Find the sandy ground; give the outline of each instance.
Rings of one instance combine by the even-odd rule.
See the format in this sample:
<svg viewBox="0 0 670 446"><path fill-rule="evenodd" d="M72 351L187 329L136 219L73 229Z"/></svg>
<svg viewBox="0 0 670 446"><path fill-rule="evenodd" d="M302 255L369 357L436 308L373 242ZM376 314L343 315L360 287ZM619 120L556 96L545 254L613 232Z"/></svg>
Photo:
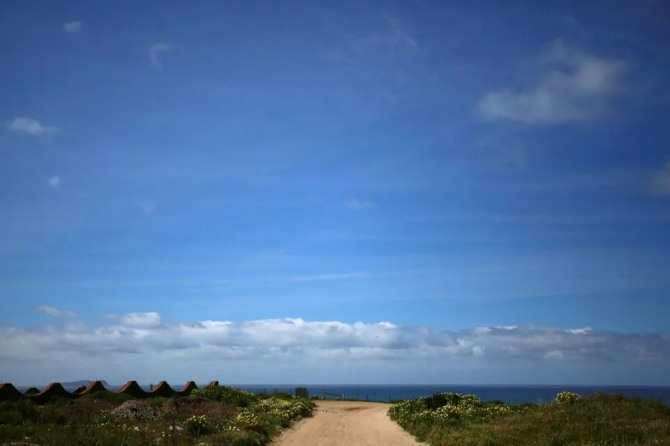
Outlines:
<svg viewBox="0 0 670 446"><path fill-rule="evenodd" d="M386 414L391 405L383 403L335 401L318 401L313 417L303 420L284 432L272 445L277 446L289 446L302 445L337 446L341 445L352 446L366 445L375 446L412 446L421 445L415 439L396 424Z"/></svg>

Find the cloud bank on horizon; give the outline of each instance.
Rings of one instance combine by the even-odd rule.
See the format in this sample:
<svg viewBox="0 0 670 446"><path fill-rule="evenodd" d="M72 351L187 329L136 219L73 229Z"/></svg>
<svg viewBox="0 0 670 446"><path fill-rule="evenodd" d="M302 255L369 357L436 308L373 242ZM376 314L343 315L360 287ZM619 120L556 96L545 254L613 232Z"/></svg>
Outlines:
<svg viewBox="0 0 670 446"><path fill-rule="evenodd" d="M99 327L81 321L24 328L0 327L0 357L5 365L3 379L23 384L34 384L44 379L41 368L47 368L51 374L50 380L69 379L74 363L78 374L120 383L131 378L151 382L166 378L176 383L191 378L203 383L212 378L239 384L268 383L263 367L276 369L273 377L287 383L349 382L358 375L371 382L379 382L379 375L392 382L433 382L446 379L452 383L479 383L482 379L482 371L487 368L498 370L508 383L527 384L525 378L515 378L513 372L529 368L537 374L534 384L552 384L581 375L585 369L591 369L587 384L634 384L628 373L644 374L647 384L664 384L663 371L670 361L670 334L625 334L594 330L588 327L570 329L528 326L487 326L461 330L436 330L425 326L404 327L388 322L367 323L363 322L314 321L292 318L239 321L207 320L192 322L164 323L157 312L106 315L111 323ZM58 318L77 318L75 313L41 305L37 310ZM611 383L595 373L609 369ZM474 374L465 378L457 372L470 369Z"/></svg>
<svg viewBox="0 0 670 446"><path fill-rule="evenodd" d="M280 3L231 5L207 0L198 6L122 0L118 5L64 1L57 11L35 2L13 2L0 10L0 84L3 88L0 113L0 380L43 382L91 377L117 381L131 379L215 379L243 382L378 382L380 374L392 382L669 384L670 282L670 82L668 13L659 2L622 1L614 8L599 2L442 4Z"/></svg>

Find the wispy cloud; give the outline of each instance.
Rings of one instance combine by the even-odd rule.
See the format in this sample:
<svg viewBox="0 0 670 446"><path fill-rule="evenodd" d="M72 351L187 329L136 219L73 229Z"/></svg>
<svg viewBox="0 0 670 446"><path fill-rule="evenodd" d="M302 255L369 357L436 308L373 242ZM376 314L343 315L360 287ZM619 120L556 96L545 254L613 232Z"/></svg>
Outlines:
<svg viewBox="0 0 670 446"><path fill-rule="evenodd" d="M352 198L345 202L345 207L350 209L359 210L375 208L376 204L370 201L360 200L356 198Z"/></svg>
<svg viewBox="0 0 670 446"><path fill-rule="evenodd" d="M571 121L579 121L595 119L606 113L611 99L624 91L624 76L629 68L625 61L601 57L576 49L567 47L558 39L541 62L548 64L549 70L534 88L519 91L508 88L487 93L478 103L479 111L486 119L518 121L533 123L561 123Z"/></svg>
<svg viewBox="0 0 670 446"><path fill-rule="evenodd" d="M158 312L130 313L120 317L120 324L99 327L77 324L36 328L0 326L0 373L8 379L15 379L6 371L13 367L27 367L41 361L52 364L59 369L68 367L72 358L104 356L107 376L120 376L142 364L152 364L155 373L182 368L187 376L179 377L184 380L211 373L211 368L237 361L265 361L277 366L311 367L326 370L343 362L376 365L409 363L414 370L424 367L443 367L447 364L508 364L512 361L529 361L541 369L552 370L559 362L563 366L582 367L584 363L606 366L621 364L628 370L632 367L649 367L650 363L667 369L670 365L670 336L661 334L630 334L599 331L589 328L570 328L499 326L488 326L456 331L436 330L426 327L402 327L389 322L376 323L329 321L307 321L298 318L266 319L238 322L215 320L162 324ZM59 317L68 313L42 305L40 311ZM184 363L193 364L186 368L181 367Z"/></svg>
<svg viewBox="0 0 670 446"><path fill-rule="evenodd" d="M66 310L61 310L57 308L47 305L39 305L34 309L38 312L51 316L59 318L72 318L77 317L77 314L74 312Z"/></svg>
<svg viewBox="0 0 670 446"><path fill-rule="evenodd" d="M75 34L80 32L82 28L83 22L79 21L68 21L70 22L65 22L63 25L63 30L69 34Z"/></svg>
<svg viewBox="0 0 670 446"><path fill-rule="evenodd" d="M149 46L148 51L148 55L151 65L157 68L161 68L161 63L160 58L161 54L165 53L171 50L172 47L170 43L163 42L157 43Z"/></svg>
<svg viewBox="0 0 670 446"><path fill-rule="evenodd" d="M656 171L651 174L650 180L650 184L652 192L657 195L670 195L670 160L667 160L663 169Z"/></svg>
<svg viewBox="0 0 670 446"><path fill-rule="evenodd" d="M48 179L48 183L50 187L55 188L59 188L62 182L61 176L55 175Z"/></svg>
<svg viewBox="0 0 670 446"><path fill-rule="evenodd" d="M135 206L140 209L143 213L148 214L149 214L153 213L156 209L156 204L154 201L142 199L137 199L134 203Z"/></svg>
<svg viewBox="0 0 670 446"><path fill-rule="evenodd" d="M376 275L369 272L362 271L360 272L337 273L327 274L299 275L289 276L284 280L296 282L307 282L351 280L372 277Z"/></svg>
<svg viewBox="0 0 670 446"><path fill-rule="evenodd" d="M355 60L382 57L396 57L414 54L419 47L419 43L411 34L403 19L387 11L378 15L378 25L358 35L348 35L344 37L343 44L335 48L326 55L340 63L350 64Z"/></svg>
<svg viewBox="0 0 670 446"><path fill-rule="evenodd" d="M370 35L365 39L367 43L374 46L383 47L394 52L402 52L413 51L418 48L418 43L410 34L404 22L401 18L387 11L383 13L385 28L376 33Z"/></svg>
<svg viewBox="0 0 670 446"><path fill-rule="evenodd" d="M12 131L23 132L32 135L39 135L58 132L60 129L54 126L45 126L35 119L28 117L17 117L6 124L6 128Z"/></svg>

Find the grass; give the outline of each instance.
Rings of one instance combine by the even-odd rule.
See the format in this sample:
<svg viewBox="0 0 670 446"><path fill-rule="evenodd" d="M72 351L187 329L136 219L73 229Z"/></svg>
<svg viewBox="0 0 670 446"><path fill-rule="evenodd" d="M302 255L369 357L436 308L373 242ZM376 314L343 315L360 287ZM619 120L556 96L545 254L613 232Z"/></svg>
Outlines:
<svg viewBox="0 0 670 446"><path fill-rule="evenodd" d="M581 398L568 392L561 392L553 404L536 404L514 405L499 403L483 403L475 396L448 394L437 395L394 404L388 414L404 428L421 440L432 446L458 445L463 446L599 446L632 445L646 446L670 444L670 408L656 402L617 396L597 395L587 398Z"/></svg>
<svg viewBox="0 0 670 446"><path fill-rule="evenodd" d="M315 404L311 400L293 398L285 395L258 395L227 387L196 389L189 397L157 398L138 400L122 395L107 393L91 394L75 400L55 400L41 406L29 400L0 403L0 444L10 443L49 445L71 444L109 446L163 445L167 446L206 445L260 446L266 444L278 433L297 419L311 415Z"/></svg>

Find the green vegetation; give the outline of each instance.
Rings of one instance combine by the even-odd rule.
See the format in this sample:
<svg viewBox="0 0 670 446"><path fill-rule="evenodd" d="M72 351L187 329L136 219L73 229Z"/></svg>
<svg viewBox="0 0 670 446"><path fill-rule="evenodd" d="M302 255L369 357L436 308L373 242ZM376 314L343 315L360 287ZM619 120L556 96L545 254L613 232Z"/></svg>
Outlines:
<svg viewBox="0 0 670 446"><path fill-rule="evenodd" d="M585 398L571 392L558 393L553 404L530 404L516 405L499 402L483 403L477 396L451 393L443 393L396 403L389 409L389 416L410 433L432 446L555 446L666 445L670 444L670 408L655 402L617 396L597 395Z"/></svg>
<svg viewBox="0 0 670 446"><path fill-rule="evenodd" d="M311 416L314 404L310 399L292 398L289 394L269 395L258 395L232 388L220 386L194 390L189 397L157 398L138 400L105 392L90 395L74 400L55 400L41 406L27 400L0 403L0 444L11 443L50 445L71 444L109 446L161 445L169 446L194 445L212 445L257 446L267 444L272 437L296 419Z"/></svg>

